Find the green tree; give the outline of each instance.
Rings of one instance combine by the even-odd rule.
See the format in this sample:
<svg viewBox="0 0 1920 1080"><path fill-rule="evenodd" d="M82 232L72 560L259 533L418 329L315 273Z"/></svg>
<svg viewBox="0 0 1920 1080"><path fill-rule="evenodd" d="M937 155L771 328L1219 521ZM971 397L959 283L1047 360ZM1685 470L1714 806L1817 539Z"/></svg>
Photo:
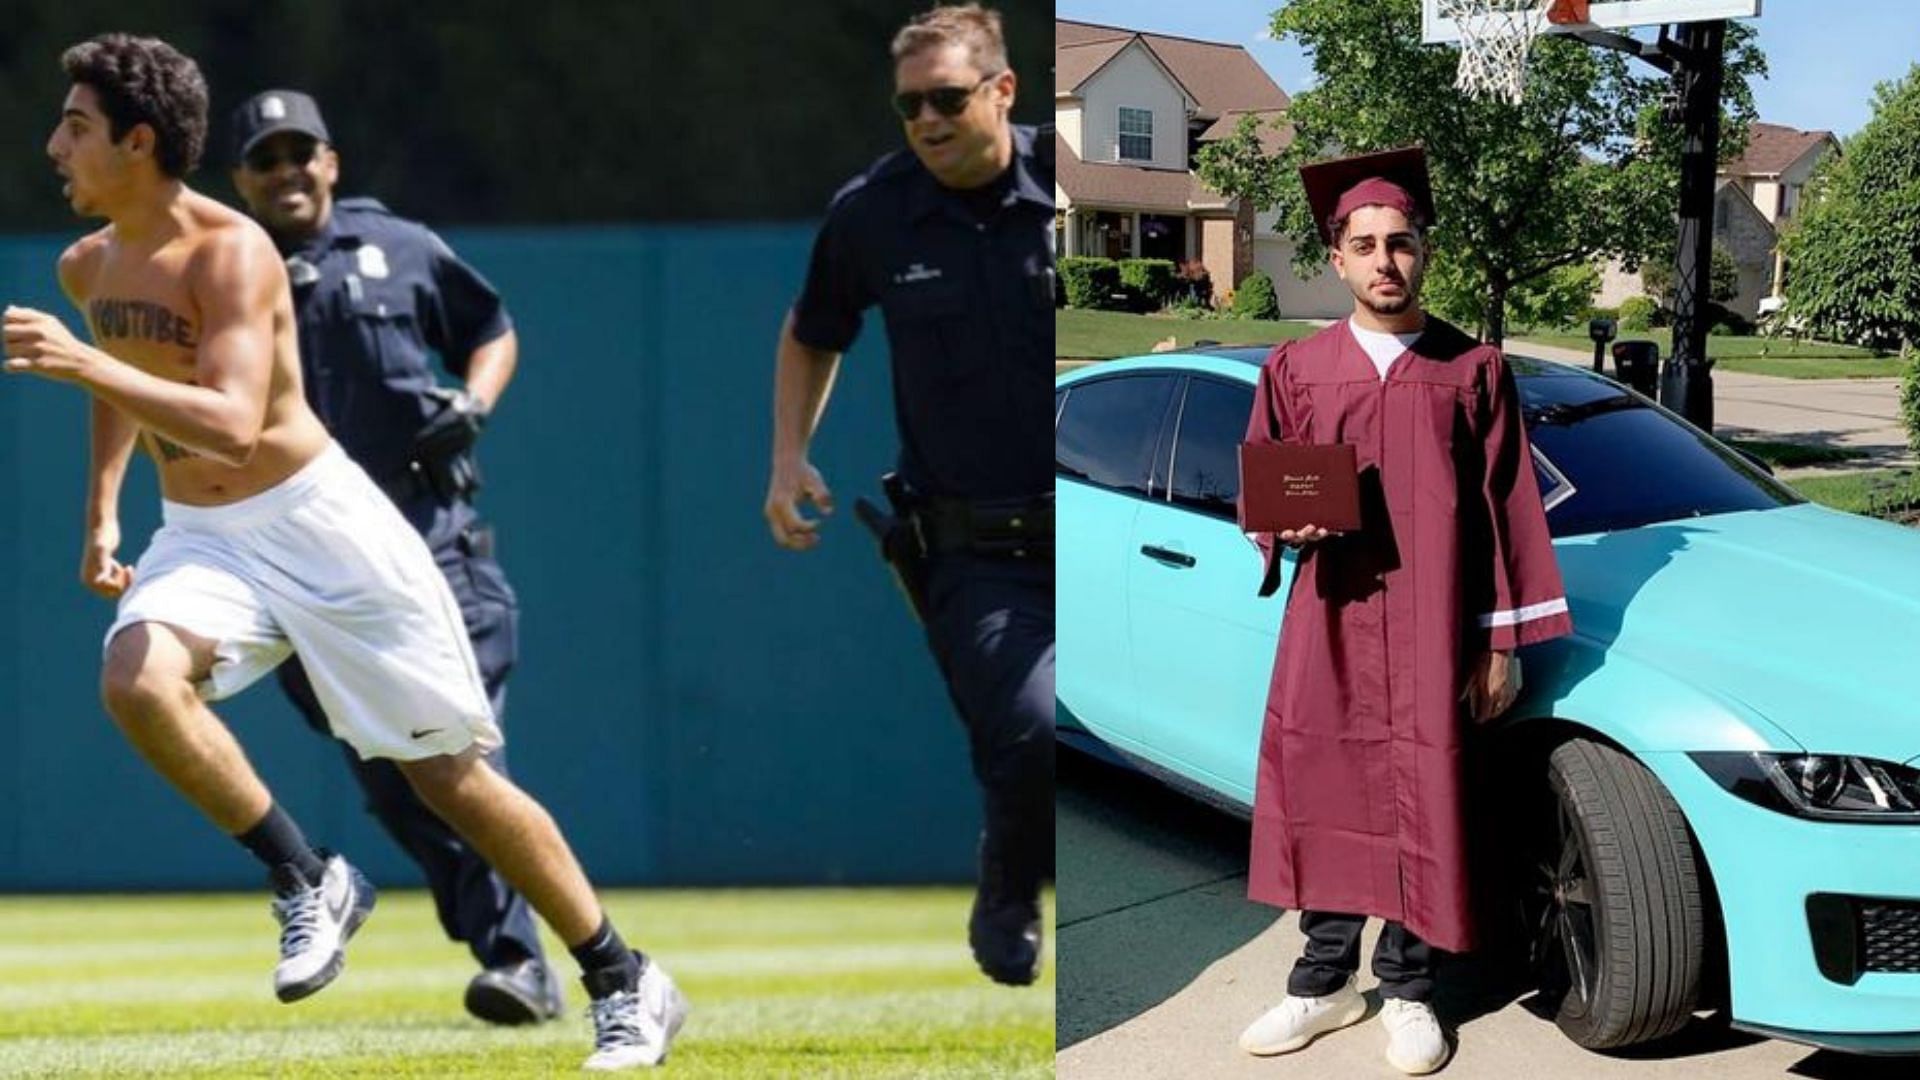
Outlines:
<svg viewBox="0 0 1920 1080"><path fill-rule="evenodd" d="M1674 306L1675 250L1671 242L1660 255L1647 261L1642 270L1642 283L1646 294L1656 299L1663 308L1671 310ZM1736 299L1739 293L1739 270L1734 258L1724 247L1713 247L1710 270L1710 298L1713 302L1724 305Z"/></svg>
<svg viewBox="0 0 1920 1080"><path fill-rule="evenodd" d="M1785 231L1781 244L1789 267L1785 289L1786 317L1812 336L1861 344L1910 348L1920 340L1920 65L1915 65L1903 78L1876 87L1873 117L1841 150L1823 160L1801 201L1799 219Z"/></svg>
<svg viewBox="0 0 1920 1080"><path fill-rule="evenodd" d="M1291 36L1312 54L1317 84L1296 96L1278 123L1292 126L1293 140L1275 157L1261 153L1256 118L1244 118L1234 135L1202 150L1199 174L1214 189L1280 212L1280 229L1297 240L1296 273L1317 273L1325 258L1295 170L1313 159L1424 142L1438 202L1434 269L1453 296L1480 296L1478 330L1488 341L1502 340L1510 301L1519 292L1553 293L1552 276L1563 269L1619 257L1630 271L1674 243L1679 183L1679 131L1660 116L1668 78L1637 59L1573 39L1548 36L1534 44L1523 103L1476 100L1453 89L1458 52L1420 43L1420 0L1294 0L1272 18L1274 37ZM1754 110L1748 79L1767 70L1750 28L1733 22L1727 33L1722 152L1729 159L1743 149Z"/></svg>

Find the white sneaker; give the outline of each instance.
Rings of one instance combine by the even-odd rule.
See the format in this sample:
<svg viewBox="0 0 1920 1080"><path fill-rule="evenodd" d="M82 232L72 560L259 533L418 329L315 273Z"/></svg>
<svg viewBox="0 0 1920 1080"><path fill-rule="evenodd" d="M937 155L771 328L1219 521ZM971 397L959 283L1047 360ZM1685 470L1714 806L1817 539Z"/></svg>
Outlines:
<svg viewBox="0 0 1920 1080"><path fill-rule="evenodd" d="M1380 1017L1389 1034L1386 1058L1397 1070L1410 1075L1423 1075L1441 1068L1450 1058L1451 1050L1440 1024L1430 1005L1424 1002L1395 999L1386 999Z"/></svg>
<svg viewBox="0 0 1920 1080"><path fill-rule="evenodd" d="M273 915L281 923L280 960L274 971L274 991L281 1002L292 1002L307 997L328 985L344 967L344 945L373 909L377 894L369 882L340 855L327 855L323 877L317 885L309 885L288 867L276 869L272 875L277 893L272 905Z"/></svg>
<svg viewBox="0 0 1920 1080"><path fill-rule="evenodd" d="M1249 1025L1239 1037L1239 1046L1248 1053L1263 1056L1282 1054L1303 1048L1320 1035L1357 1023L1365 1016L1367 1005L1365 999L1356 989L1355 977L1350 976L1344 985L1332 993L1316 997L1300 997L1289 994L1282 1002Z"/></svg>
<svg viewBox="0 0 1920 1080"><path fill-rule="evenodd" d="M590 1002L589 1010L595 1029L595 1052L583 1063L587 1071L612 1071L655 1066L665 1061L672 1040L685 1022L689 1009L686 999L657 962L649 961L635 991L620 990Z"/></svg>

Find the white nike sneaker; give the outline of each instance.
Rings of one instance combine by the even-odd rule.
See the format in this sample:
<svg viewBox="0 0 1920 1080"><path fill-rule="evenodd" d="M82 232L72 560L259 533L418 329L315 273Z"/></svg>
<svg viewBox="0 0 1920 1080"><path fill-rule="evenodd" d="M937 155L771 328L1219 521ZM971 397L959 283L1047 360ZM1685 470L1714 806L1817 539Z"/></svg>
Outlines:
<svg viewBox="0 0 1920 1080"><path fill-rule="evenodd" d="M1411 1075L1423 1075L1439 1069L1450 1059L1451 1049L1438 1020L1430 1005L1424 1002L1395 999L1386 999L1380 1017L1390 1036L1386 1054L1389 1063L1402 1072Z"/></svg>
<svg viewBox="0 0 1920 1080"><path fill-rule="evenodd" d="M657 962L649 961L635 991L619 990L590 1002L589 1010L595 1029L595 1052L583 1063L586 1071L614 1071L655 1066L665 1062L671 1042L685 1022L689 1011L688 1001Z"/></svg>
<svg viewBox="0 0 1920 1080"><path fill-rule="evenodd" d="M318 885L309 885L288 867L276 868L272 875L276 893L272 906L274 915L281 924L280 959L274 973L275 994L283 1002L293 1002L314 994L332 981L344 967L344 944L367 918L376 903L376 891L366 879L340 855L326 855L324 875Z"/></svg>
<svg viewBox="0 0 1920 1080"><path fill-rule="evenodd" d="M1282 1054L1301 1049L1321 1035L1359 1022L1368 1010L1365 998L1357 991L1355 977L1351 975L1344 985L1332 993L1316 997L1302 997L1289 994L1282 1002L1249 1025L1239 1037L1239 1046L1248 1053L1263 1056Z"/></svg>

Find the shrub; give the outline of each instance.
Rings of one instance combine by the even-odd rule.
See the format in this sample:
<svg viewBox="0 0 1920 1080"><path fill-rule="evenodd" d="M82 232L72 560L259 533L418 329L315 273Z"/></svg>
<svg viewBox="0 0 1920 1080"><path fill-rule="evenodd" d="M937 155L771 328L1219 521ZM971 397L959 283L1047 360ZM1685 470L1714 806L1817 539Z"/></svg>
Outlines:
<svg viewBox="0 0 1920 1080"><path fill-rule="evenodd" d="M1165 305L1174 297L1176 265L1171 261L1159 259L1127 259L1119 262L1119 276L1122 287L1137 299L1136 307L1145 310L1156 310Z"/></svg>
<svg viewBox="0 0 1920 1080"><path fill-rule="evenodd" d="M1203 260L1197 258L1179 263L1178 280L1175 286L1176 294L1188 302L1210 307L1214 304L1213 285L1210 273Z"/></svg>
<svg viewBox="0 0 1920 1080"><path fill-rule="evenodd" d="M1255 270L1243 280L1234 295L1233 312L1237 317L1268 320L1277 319L1280 315L1276 291L1271 277L1263 271Z"/></svg>
<svg viewBox="0 0 1920 1080"><path fill-rule="evenodd" d="M1619 328L1620 332L1643 332L1652 328L1654 319L1659 314L1659 305L1653 298L1646 296L1634 296L1622 302L1618 309Z"/></svg>
<svg viewBox="0 0 1920 1080"><path fill-rule="evenodd" d="M1069 256L1059 260L1058 269L1066 294L1068 306L1076 308L1108 308L1116 305L1111 298L1120 291L1120 272L1118 263L1111 259L1086 256Z"/></svg>
<svg viewBox="0 0 1920 1080"><path fill-rule="evenodd" d="M1907 432L1909 445L1916 450L1920 450L1920 348L1910 351L1902 373L1900 392L1901 415Z"/></svg>
<svg viewBox="0 0 1920 1080"><path fill-rule="evenodd" d="M1739 291L1739 269L1730 252L1717 244L1711 251L1709 282L1709 300L1723 304L1737 298ZM1671 308L1675 299L1675 267L1671 257L1658 261L1650 261L1642 266L1642 283L1648 294L1656 298L1663 307Z"/></svg>

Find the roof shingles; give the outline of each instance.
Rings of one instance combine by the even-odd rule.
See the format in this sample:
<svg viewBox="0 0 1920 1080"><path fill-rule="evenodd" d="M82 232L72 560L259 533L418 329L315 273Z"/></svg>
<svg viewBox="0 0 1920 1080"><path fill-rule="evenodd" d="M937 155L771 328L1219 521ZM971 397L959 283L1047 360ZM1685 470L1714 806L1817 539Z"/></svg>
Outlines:
<svg viewBox="0 0 1920 1080"><path fill-rule="evenodd" d="M1199 118L1213 120L1230 110L1285 109L1290 99L1242 46L1148 33L1056 19L1055 83L1057 93L1071 93L1129 41L1137 39L1147 46L1197 102ZM1087 56L1100 55L1098 62L1088 65Z"/></svg>
<svg viewBox="0 0 1920 1080"><path fill-rule="evenodd" d="M1803 131L1779 125L1756 122L1750 125L1749 142L1742 156L1720 169L1722 175L1745 177L1766 177L1777 176L1787 171L1810 150L1821 143L1835 138L1830 131Z"/></svg>

